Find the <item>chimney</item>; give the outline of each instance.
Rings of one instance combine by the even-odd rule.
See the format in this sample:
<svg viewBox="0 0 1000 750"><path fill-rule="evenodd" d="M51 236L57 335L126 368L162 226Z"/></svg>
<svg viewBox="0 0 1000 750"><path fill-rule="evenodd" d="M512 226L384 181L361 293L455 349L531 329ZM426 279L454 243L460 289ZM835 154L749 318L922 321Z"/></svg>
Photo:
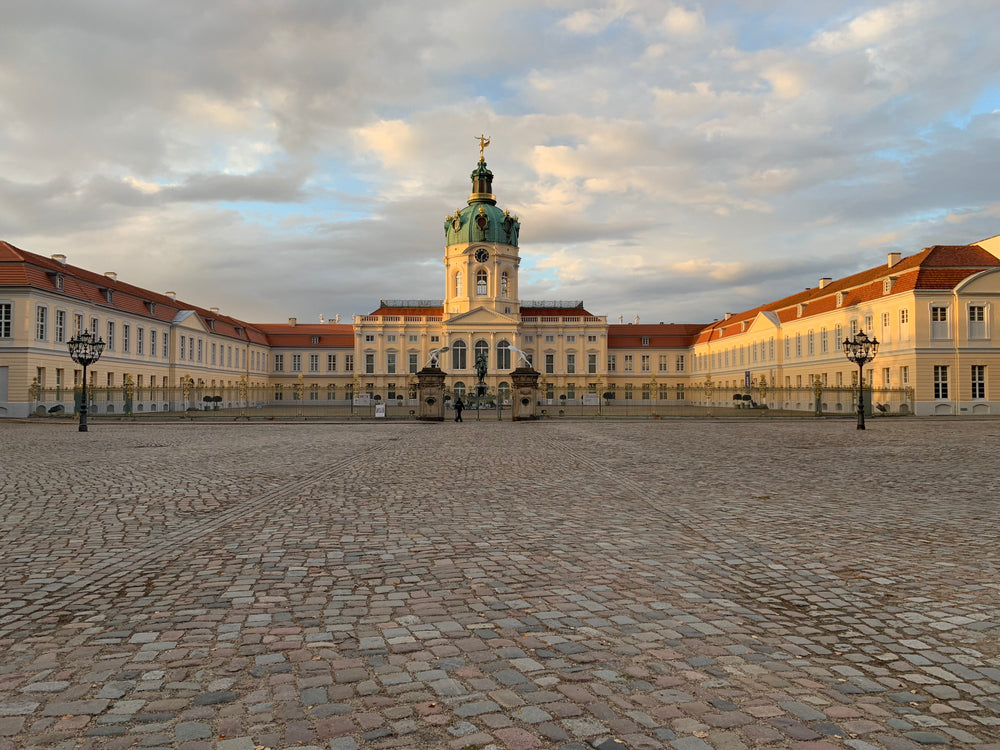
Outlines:
<svg viewBox="0 0 1000 750"><path fill-rule="evenodd" d="M325 324L325 322L326 322L323 314L321 312L319 315L319 323L321 324Z"/></svg>
<svg viewBox="0 0 1000 750"><path fill-rule="evenodd" d="M173 291L168 291L163 294L171 300L175 300L177 294Z"/></svg>
<svg viewBox="0 0 1000 750"><path fill-rule="evenodd" d="M211 307L210 310L212 313L217 314L219 313L219 309L221 308L215 307Z"/></svg>
<svg viewBox="0 0 1000 750"><path fill-rule="evenodd" d="M288 324L291 326L295 326L297 322L297 318L293 317L288 318Z"/></svg>
<svg viewBox="0 0 1000 750"><path fill-rule="evenodd" d="M890 269L900 262L901 258L901 253L896 252L888 253L888 260L887 264Z"/></svg>
<svg viewBox="0 0 1000 750"><path fill-rule="evenodd" d="M108 271L104 273L105 277L113 281L117 281L117 273L112 271Z"/></svg>
<svg viewBox="0 0 1000 750"><path fill-rule="evenodd" d="M724 320L729 320L732 316L733 314L730 312L726 312L724 316Z"/></svg>
<svg viewBox="0 0 1000 750"><path fill-rule="evenodd" d="M67 256L64 254L54 254L50 256L52 259L61 265L65 266L66 264Z"/></svg>
<svg viewBox="0 0 1000 750"><path fill-rule="evenodd" d="M827 277L819 278L818 285L818 289L823 289L832 282L832 278Z"/></svg>

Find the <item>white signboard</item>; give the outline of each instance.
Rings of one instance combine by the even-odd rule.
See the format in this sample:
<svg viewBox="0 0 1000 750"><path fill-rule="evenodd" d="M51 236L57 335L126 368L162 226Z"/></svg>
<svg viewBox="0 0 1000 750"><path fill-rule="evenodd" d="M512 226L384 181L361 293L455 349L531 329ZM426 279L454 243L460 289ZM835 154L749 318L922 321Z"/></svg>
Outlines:
<svg viewBox="0 0 1000 750"><path fill-rule="evenodd" d="M355 406L369 406L371 403L371 395L366 393L355 395L353 402Z"/></svg>
<svg viewBox="0 0 1000 750"><path fill-rule="evenodd" d="M582 394L582 401L583 405L596 406L600 405L600 399L599 394L595 393L588 393L590 392Z"/></svg>
<svg viewBox="0 0 1000 750"><path fill-rule="evenodd" d="M384 418L386 414L386 409L385 404L381 403L377 403L375 407L375 418Z"/></svg>

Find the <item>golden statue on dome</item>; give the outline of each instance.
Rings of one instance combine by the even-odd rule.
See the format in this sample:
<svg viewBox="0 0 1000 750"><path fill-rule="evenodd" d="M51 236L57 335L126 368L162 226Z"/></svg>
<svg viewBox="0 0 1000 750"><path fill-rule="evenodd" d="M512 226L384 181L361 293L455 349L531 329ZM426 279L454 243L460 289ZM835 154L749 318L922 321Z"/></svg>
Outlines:
<svg viewBox="0 0 1000 750"><path fill-rule="evenodd" d="M484 149L490 145L490 136L481 135L475 138L480 142L480 161L484 161Z"/></svg>

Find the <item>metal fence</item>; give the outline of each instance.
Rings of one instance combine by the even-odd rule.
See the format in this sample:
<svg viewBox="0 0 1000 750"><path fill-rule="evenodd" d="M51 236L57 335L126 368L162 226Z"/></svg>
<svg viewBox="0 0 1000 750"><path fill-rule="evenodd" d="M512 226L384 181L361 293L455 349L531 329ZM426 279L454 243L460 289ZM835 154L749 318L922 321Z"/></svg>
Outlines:
<svg viewBox="0 0 1000 750"><path fill-rule="evenodd" d="M130 386L88 388L88 414L90 419L149 419L180 418L210 420L327 419L415 419L420 406L415 389L355 392L347 387L267 386L138 388ZM678 386L595 387L587 390L560 388L542 382L538 390L537 412L544 418L664 418L674 416L847 416L857 413L858 388L796 387L729 389L707 382ZM32 415L67 419L79 413L82 397L80 388L32 388L30 394ZM478 398L464 390L445 395L447 413L458 396L464 400L467 419L510 419L510 391L492 392ZM864 388L865 411L871 416L905 415L913 413L913 389Z"/></svg>

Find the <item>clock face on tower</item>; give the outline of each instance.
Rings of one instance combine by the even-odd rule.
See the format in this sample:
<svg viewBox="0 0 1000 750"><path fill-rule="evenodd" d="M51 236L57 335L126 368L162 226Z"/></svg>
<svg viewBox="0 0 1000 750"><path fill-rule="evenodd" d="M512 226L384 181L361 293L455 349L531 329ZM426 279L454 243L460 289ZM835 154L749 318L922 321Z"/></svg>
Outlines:
<svg viewBox="0 0 1000 750"><path fill-rule="evenodd" d="M483 248L478 248L475 252L474 256L476 261L481 263L485 263L489 258L489 253L487 249Z"/></svg>

